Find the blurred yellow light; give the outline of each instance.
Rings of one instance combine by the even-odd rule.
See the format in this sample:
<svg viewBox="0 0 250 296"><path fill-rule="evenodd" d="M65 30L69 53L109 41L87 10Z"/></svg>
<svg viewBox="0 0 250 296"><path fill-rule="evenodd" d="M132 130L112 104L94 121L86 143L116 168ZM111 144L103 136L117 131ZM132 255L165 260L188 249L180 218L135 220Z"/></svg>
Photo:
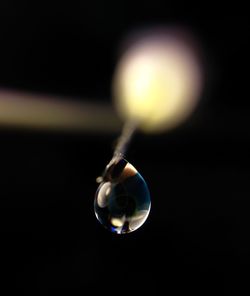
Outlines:
<svg viewBox="0 0 250 296"><path fill-rule="evenodd" d="M99 104L89 101L85 99L81 101L70 98L62 98L54 96L6 90L0 88L0 127L11 127L21 129L29 129L74 132L101 132L105 133L110 132L116 132L120 127L120 122L111 106L99 103Z"/></svg>
<svg viewBox="0 0 250 296"><path fill-rule="evenodd" d="M123 226L125 221L125 217L117 218L113 218L115 217L111 218L111 224L116 227L121 227Z"/></svg>
<svg viewBox="0 0 250 296"><path fill-rule="evenodd" d="M114 96L117 109L121 116L126 120L136 121L141 129L148 132L152 132L165 130L174 127L186 118L193 110L198 100L201 87L201 75L200 66L194 53L184 40L168 34L160 34L159 36L155 35L145 36L132 45L122 57L117 67L114 78L113 83Z"/></svg>

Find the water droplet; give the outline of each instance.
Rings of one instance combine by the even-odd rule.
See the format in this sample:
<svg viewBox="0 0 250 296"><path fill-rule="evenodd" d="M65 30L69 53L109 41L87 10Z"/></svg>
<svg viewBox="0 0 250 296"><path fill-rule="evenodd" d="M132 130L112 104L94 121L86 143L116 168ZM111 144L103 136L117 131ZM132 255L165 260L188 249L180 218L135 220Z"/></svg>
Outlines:
<svg viewBox="0 0 250 296"><path fill-rule="evenodd" d="M131 232L139 228L146 220L150 211L151 203L149 191L146 183L143 178L133 166L123 158L119 158L107 167L103 177L102 182L99 186L96 193L94 204L95 213L97 218L102 225L109 230L118 234L123 234Z"/></svg>

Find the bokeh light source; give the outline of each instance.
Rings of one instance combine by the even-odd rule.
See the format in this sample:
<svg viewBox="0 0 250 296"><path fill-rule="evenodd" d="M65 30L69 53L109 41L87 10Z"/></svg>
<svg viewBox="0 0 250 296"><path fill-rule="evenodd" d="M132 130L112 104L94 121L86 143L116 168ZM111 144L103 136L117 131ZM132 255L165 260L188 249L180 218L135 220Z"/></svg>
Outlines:
<svg viewBox="0 0 250 296"><path fill-rule="evenodd" d="M118 111L124 120L135 121L141 129L147 132L155 132L169 129L177 125L185 119L194 109L198 101L200 94L202 82L202 76L201 69L198 57L195 53L194 45L186 35L174 30L157 30L137 36L130 45L123 55L117 67L113 81L113 88L115 103Z"/></svg>
<svg viewBox="0 0 250 296"><path fill-rule="evenodd" d="M106 104L93 102L89 99L77 100L73 98L63 98L55 96L15 91L0 89L0 128L4 127L11 128L58 131L75 132L84 132L103 133L116 132L120 127L120 121L117 117L112 107Z"/></svg>

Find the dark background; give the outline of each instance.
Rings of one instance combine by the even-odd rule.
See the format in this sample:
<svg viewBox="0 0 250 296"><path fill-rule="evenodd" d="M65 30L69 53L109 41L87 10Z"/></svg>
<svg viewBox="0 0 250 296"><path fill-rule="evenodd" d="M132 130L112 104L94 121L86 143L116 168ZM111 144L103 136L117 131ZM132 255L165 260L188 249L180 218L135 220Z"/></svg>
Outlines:
<svg viewBox="0 0 250 296"><path fill-rule="evenodd" d="M123 292L132 294L136 291L144 293L152 287L156 294L177 295L188 293L195 295L224 295L232 291L237 296L247 291L249 278L250 224L249 154L250 142L249 76L250 22L247 7L206 2L184 4L179 2L156 1L139 3L123 1L62 2L57 4L34 1L32 5L22 1L0 1L0 87L5 88L88 99L109 102L111 96L110 85L120 43L126 34L135 29L161 24L178 24L189 28L195 35L204 49L206 83L202 96L202 102L193 115L185 124L166 134L150 136L139 134L133 139L127 158L141 173L148 183L152 197L152 211L145 225L135 233L122 236L114 235L103 229L94 216L93 201L97 185L94 180L102 171L112 154L112 145L118 135L44 132L0 128L0 268L3 274L0 279L0 288L11 293L16 287L25 295L47 295L65 291L68 295L83 294L90 288L94 291L116 294Z"/></svg>

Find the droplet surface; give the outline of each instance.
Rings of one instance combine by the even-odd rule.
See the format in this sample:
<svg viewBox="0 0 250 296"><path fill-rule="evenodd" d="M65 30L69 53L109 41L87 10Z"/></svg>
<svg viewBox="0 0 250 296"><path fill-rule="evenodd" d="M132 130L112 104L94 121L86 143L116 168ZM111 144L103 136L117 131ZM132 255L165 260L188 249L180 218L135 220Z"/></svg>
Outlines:
<svg viewBox="0 0 250 296"><path fill-rule="evenodd" d="M96 193L94 204L95 214L100 223L107 229L118 234L123 234L131 232L139 228L146 220L149 214L151 205L150 194L146 183L144 179L132 165L124 159L120 158L108 167L105 172L102 183L99 186Z"/></svg>

